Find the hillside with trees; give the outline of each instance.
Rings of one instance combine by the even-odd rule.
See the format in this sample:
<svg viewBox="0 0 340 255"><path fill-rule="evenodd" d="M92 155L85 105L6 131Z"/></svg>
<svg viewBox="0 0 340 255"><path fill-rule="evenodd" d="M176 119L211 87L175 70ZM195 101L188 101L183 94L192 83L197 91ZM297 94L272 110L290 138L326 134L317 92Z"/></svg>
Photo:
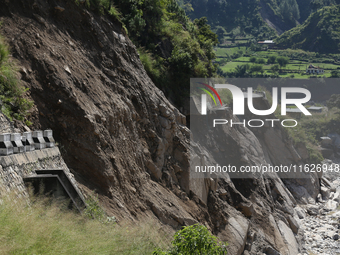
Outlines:
<svg viewBox="0 0 340 255"><path fill-rule="evenodd" d="M303 24L296 27L282 34L275 42L281 47L288 48L297 48L306 50L311 51L323 53L338 53L340 48L340 5L331 5L323 8L311 14L307 20Z"/></svg>
<svg viewBox="0 0 340 255"><path fill-rule="evenodd" d="M114 6L110 4L110 9L114 8L121 12L116 15L123 23L126 27L129 36L138 48L141 60L148 74L156 85L178 106L182 105L184 97L189 95L189 87L185 85L188 84L191 77L213 77L216 73L216 68L212 61L215 57L213 47L218 43L217 36L211 31L206 18L201 17L195 20L190 20L183 9L179 6L175 0L158 1L154 0L138 1L119 0L114 2Z"/></svg>

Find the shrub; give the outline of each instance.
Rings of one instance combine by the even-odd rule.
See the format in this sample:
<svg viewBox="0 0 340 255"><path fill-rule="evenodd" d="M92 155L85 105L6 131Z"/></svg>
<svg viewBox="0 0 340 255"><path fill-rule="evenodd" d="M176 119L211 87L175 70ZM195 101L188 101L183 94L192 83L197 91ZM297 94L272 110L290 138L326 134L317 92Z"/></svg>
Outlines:
<svg viewBox="0 0 340 255"><path fill-rule="evenodd" d="M265 59L261 58L260 58L256 60L256 63L259 64L265 64Z"/></svg>
<svg viewBox="0 0 340 255"><path fill-rule="evenodd" d="M159 67L158 63L150 52L145 51L143 48L139 48L138 51L140 59L143 65L145 70L151 79L156 83L160 81L161 75L160 67Z"/></svg>
<svg viewBox="0 0 340 255"><path fill-rule="evenodd" d="M84 214L90 218L100 220L98 221L103 221L106 215L104 210L100 207L98 197L97 195L91 194L87 200L86 199L86 204L87 206L84 211Z"/></svg>
<svg viewBox="0 0 340 255"><path fill-rule="evenodd" d="M195 225L185 227L181 230L177 231L174 236L174 240L172 242L172 247L167 251L162 251L158 249L152 254L157 255L199 255L203 254L210 255L222 255L227 254L226 249L227 243L223 244L224 243L218 241L216 237L211 234L205 226L198 224L193 224Z"/></svg>
<svg viewBox="0 0 340 255"><path fill-rule="evenodd" d="M271 67L271 71L274 73L278 71L279 70L279 66L280 65L276 64L272 66Z"/></svg>
<svg viewBox="0 0 340 255"><path fill-rule="evenodd" d="M255 63L257 59L257 58L253 56L249 58L249 61L253 63Z"/></svg>
<svg viewBox="0 0 340 255"><path fill-rule="evenodd" d="M274 64L276 61L276 56L269 56L268 61L267 59L267 64Z"/></svg>
<svg viewBox="0 0 340 255"><path fill-rule="evenodd" d="M261 72L262 74L263 70L263 66L259 64L254 64L256 65L252 65L250 68L250 72L252 73L256 73Z"/></svg>

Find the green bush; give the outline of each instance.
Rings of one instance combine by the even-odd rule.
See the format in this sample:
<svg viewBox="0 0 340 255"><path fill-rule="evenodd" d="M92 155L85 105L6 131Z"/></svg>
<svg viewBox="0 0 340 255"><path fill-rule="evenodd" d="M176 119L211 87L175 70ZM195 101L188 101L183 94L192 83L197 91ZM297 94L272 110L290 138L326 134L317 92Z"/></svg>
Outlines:
<svg viewBox="0 0 340 255"><path fill-rule="evenodd" d="M269 57L267 61L267 64L274 64L276 61L276 56L272 56L274 55L270 56Z"/></svg>
<svg viewBox="0 0 340 255"><path fill-rule="evenodd" d="M255 56L253 56L249 58L249 61L253 63L255 63L257 59Z"/></svg>
<svg viewBox="0 0 340 255"><path fill-rule="evenodd" d="M193 224L195 225L185 227L181 230L177 231L174 236L174 240L172 242L172 247L167 251L163 251L159 249L154 251L153 255L222 255L227 254L226 247L229 244L225 243L219 242L216 237L211 234L205 226L198 224Z"/></svg>
<svg viewBox="0 0 340 255"><path fill-rule="evenodd" d="M265 64L265 59L261 58L258 58L256 61L257 64Z"/></svg>
<svg viewBox="0 0 340 255"><path fill-rule="evenodd" d="M100 207L98 197L97 195L91 194L86 201L86 207L84 211L84 215L85 215L92 219L96 219L100 221L102 221L105 219L106 215L104 210Z"/></svg>
<svg viewBox="0 0 340 255"><path fill-rule="evenodd" d="M145 70L154 83L158 83L161 82L162 77L160 76L165 73L163 71L162 73L162 68L160 65L160 60L157 61L150 52L146 51L142 48L141 47L138 51L140 59L143 65Z"/></svg>
<svg viewBox="0 0 340 255"><path fill-rule="evenodd" d="M276 64L272 66L271 67L271 71L274 73L278 71L279 70L279 66L280 65Z"/></svg>

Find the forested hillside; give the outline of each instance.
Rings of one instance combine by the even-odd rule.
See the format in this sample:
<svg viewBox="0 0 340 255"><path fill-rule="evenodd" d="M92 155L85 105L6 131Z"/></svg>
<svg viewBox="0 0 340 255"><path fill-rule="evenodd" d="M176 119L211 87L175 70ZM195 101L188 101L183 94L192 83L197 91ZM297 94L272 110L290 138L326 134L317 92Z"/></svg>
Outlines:
<svg viewBox="0 0 340 255"><path fill-rule="evenodd" d="M210 25L214 28L223 27L228 33L239 26L240 34L251 34L255 36L264 37L272 36L275 34L273 30L268 27L262 18L259 11L260 9L260 0L251 0L241 1L233 0L229 1L225 0L220 1L210 0L206 1L202 0L179 0L180 5L186 10L191 18L198 18L206 16ZM272 0L268 1L272 3Z"/></svg>
<svg viewBox="0 0 340 255"><path fill-rule="evenodd" d="M323 53L338 53L340 48L340 5L334 5L325 7L310 15L308 19L302 24L286 32L279 37L276 41L280 47L296 48L300 48L305 50L318 52Z"/></svg>
<svg viewBox="0 0 340 255"><path fill-rule="evenodd" d="M233 0L178 0L179 5L186 11L191 18L198 18L206 16L209 23L216 32L222 32L221 27L229 33L235 33L235 28L239 29L238 36L250 35L260 39L266 39L275 37L275 32L279 34L290 29L303 22L308 18L310 14L326 6L335 5L338 0L247 0L243 1Z"/></svg>
<svg viewBox="0 0 340 255"><path fill-rule="evenodd" d="M218 43L217 36L211 31L206 19L202 18L192 21L187 17L183 9L179 6L175 0L164 0L160 1L156 0L134 1L125 0L109 1L96 0L99 2L108 2L110 9L109 13L113 14L125 24L129 36L137 46L143 64L148 74L156 85L165 92L166 96L175 103L176 106L181 106L185 97L189 95L188 87L190 77L210 77L216 74L216 68L211 61L216 57L212 47Z"/></svg>

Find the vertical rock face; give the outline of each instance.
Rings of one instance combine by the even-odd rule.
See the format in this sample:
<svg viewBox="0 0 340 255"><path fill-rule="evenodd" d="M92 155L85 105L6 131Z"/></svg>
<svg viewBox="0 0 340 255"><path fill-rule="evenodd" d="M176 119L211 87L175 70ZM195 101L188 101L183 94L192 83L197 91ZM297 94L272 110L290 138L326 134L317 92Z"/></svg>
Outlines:
<svg viewBox="0 0 340 255"><path fill-rule="evenodd" d="M276 174L270 179L261 177L250 179L214 179L196 180L190 179L189 158L190 151L198 159L212 149L220 152L218 157L209 159L214 162L228 161L237 166L280 162L290 156L280 158L280 151L272 151L272 139L281 143L283 151L290 151L290 147L284 144L279 131L258 138L247 128L232 129L225 127L221 130L223 137L210 137L209 143L195 144L189 147L190 131L185 125L185 117L169 103L161 91L157 89L146 74L140 61L135 47L124 33L121 24L93 14L70 1L58 1L58 6L65 8L63 12L55 11L55 1L14 0L10 1L1 0L2 34L7 37L12 47L13 55L21 66L22 83L30 89L29 96L34 100L36 105L31 118L35 128L53 129L55 138L60 145L65 161L84 191L91 189L98 192L103 205L109 214L113 214L119 219L137 220L144 216L155 217L174 228L199 222L206 225L218 236L229 243L229 254L241 254L245 250L253 254L269 250L283 254L293 254L298 246L300 233L296 224L294 234L291 229L291 218L295 216L295 199ZM293 237L297 245L289 243Z"/></svg>

